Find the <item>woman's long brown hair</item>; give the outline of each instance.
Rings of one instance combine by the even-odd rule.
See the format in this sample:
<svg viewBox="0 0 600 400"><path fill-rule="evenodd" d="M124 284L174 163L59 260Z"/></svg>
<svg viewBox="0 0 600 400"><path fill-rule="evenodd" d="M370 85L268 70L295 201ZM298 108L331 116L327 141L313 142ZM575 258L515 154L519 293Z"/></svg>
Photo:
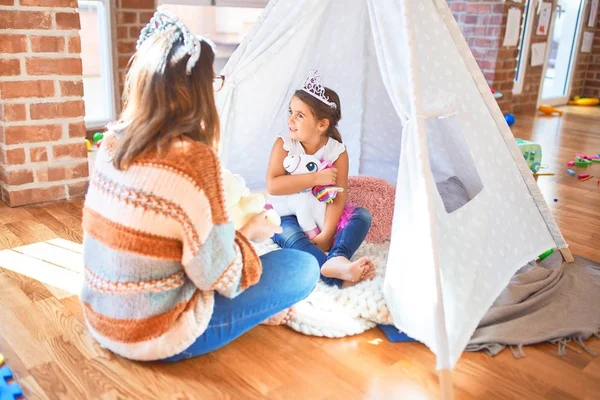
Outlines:
<svg viewBox="0 0 600 400"><path fill-rule="evenodd" d="M190 75L186 75L186 64L189 57L180 39L170 46L172 33L167 32L154 35L146 40L132 58L126 80L123 96L124 108L118 121L107 128L119 134L119 140L114 154L113 165L120 170L126 169L136 157L148 151L163 151L173 139L185 136L193 140L203 142L216 148L219 138L219 118L214 99L213 81L214 75L213 64L215 56L213 49L207 42L201 40L201 55Z"/></svg>

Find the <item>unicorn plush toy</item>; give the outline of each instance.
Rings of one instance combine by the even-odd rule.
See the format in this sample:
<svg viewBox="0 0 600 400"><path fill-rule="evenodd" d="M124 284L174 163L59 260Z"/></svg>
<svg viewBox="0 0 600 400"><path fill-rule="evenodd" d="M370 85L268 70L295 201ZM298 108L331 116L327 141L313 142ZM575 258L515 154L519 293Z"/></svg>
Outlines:
<svg viewBox="0 0 600 400"><path fill-rule="evenodd" d="M325 221L326 204L334 200L337 193L344 190L340 186L316 186L301 192L290 195L273 196L269 196L269 202L277 213L281 216L295 215L301 228L309 239L314 238L323 229ZM296 175L310 173L315 173L324 169L331 167L330 163L322 162L314 156L310 155L288 155L284 160L283 165L287 172L292 175Z"/></svg>

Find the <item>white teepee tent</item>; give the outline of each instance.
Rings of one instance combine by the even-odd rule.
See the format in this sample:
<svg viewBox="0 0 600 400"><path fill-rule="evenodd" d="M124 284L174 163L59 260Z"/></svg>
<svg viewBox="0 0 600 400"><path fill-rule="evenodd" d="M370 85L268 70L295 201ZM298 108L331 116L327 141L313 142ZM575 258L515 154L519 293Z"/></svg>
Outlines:
<svg viewBox="0 0 600 400"><path fill-rule="evenodd" d="M285 134L288 102L311 68L318 69L324 84L340 94L343 117L339 127L351 158L350 175L363 174L383 177L397 186L395 213L384 291L396 327L429 346L437 357L438 369L450 369L457 361L480 320L518 268L550 248L560 248L569 256L566 244L465 41L444 0L273 0L225 67L226 85L217 97L222 121L222 157L227 168L243 175L251 188L263 188L270 148L277 133ZM451 214L446 211L436 184L454 176L460 179L469 194L469 201Z"/></svg>

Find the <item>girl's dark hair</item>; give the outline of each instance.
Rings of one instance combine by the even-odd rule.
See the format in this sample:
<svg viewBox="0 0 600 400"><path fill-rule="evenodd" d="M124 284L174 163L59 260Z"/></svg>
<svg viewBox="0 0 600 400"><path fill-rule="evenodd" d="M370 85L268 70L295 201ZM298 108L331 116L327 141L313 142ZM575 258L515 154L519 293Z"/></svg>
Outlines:
<svg viewBox="0 0 600 400"><path fill-rule="evenodd" d="M313 113L318 120L326 119L329 120L329 126L326 133L328 137L330 137L342 143L342 138L337 126L342 117L340 99L336 92L328 88L325 88L325 96L328 97L330 102L334 102L337 106L333 108L306 92L302 90L297 90L294 95L296 97L310 107Z"/></svg>

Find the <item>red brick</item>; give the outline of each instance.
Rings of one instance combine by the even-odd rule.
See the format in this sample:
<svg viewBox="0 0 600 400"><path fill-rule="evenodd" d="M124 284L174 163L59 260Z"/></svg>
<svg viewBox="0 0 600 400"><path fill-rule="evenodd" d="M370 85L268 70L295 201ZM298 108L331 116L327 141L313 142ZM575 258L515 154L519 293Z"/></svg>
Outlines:
<svg viewBox="0 0 600 400"><path fill-rule="evenodd" d="M30 159L32 163L40 162L44 162L48 161L48 155L47 148L45 147L36 147L34 148L29 149Z"/></svg>
<svg viewBox="0 0 600 400"><path fill-rule="evenodd" d="M86 177L88 176L89 169L87 159L86 161L75 165L63 166L52 166L38 169L36 172L37 182L52 182L57 181L74 179Z"/></svg>
<svg viewBox="0 0 600 400"><path fill-rule="evenodd" d="M54 82L47 80L40 80L38 81L10 81L0 82L0 98L5 99L37 97L51 97L55 95L54 86Z"/></svg>
<svg viewBox="0 0 600 400"><path fill-rule="evenodd" d="M26 69L28 74L33 75L82 75L82 68L81 59L77 58L54 59L46 58L31 58L26 60Z"/></svg>
<svg viewBox="0 0 600 400"><path fill-rule="evenodd" d="M129 30L129 38L133 39L137 39L139 36L142 28L140 28L136 26L137 27L130 27Z"/></svg>
<svg viewBox="0 0 600 400"><path fill-rule="evenodd" d="M148 23L153 16L154 14L154 12L140 12L139 15L139 22L144 25Z"/></svg>
<svg viewBox="0 0 600 400"><path fill-rule="evenodd" d="M452 3L451 6L451 11L455 13L464 11L466 7L466 4L464 3Z"/></svg>
<svg viewBox="0 0 600 400"><path fill-rule="evenodd" d="M20 67L20 61L17 59L0 59L0 76L13 76L21 74Z"/></svg>
<svg viewBox="0 0 600 400"><path fill-rule="evenodd" d="M117 15L117 24L121 25L122 24L130 24L137 23L137 20L138 14L134 12L118 12Z"/></svg>
<svg viewBox="0 0 600 400"><path fill-rule="evenodd" d="M495 71L497 64L495 61L483 60L481 61L478 62L478 63L481 69L490 70Z"/></svg>
<svg viewBox="0 0 600 400"><path fill-rule="evenodd" d="M64 144L55 145L52 150L54 160L73 158L83 158L87 157L87 150L85 142L80 143Z"/></svg>
<svg viewBox="0 0 600 400"><path fill-rule="evenodd" d="M156 7L155 0L121 0L121 8L126 9L153 9Z"/></svg>
<svg viewBox="0 0 600 400"><path fill-rule="evenodd" d="M498 41L494 39L490 38L477 38L475 42L475 45L479 47L492 48L498 47Z"/></svg>
<svg viewBox="0 0 600 400"><path fill-rule="evenodd" d="M63 118L72 118L84 116L85 110L83 101L71 101L56 103L48 103L30 104L30 115L32 120L40 119Z"/></svg>
<svg viewBox="0 0 600 400"><path fill-rule="evenodd" d="M68 49L69 53L74 53L78 54L81 53L81 43L79 35L75 36L73 36L69 38L69 42Z"/></svg>
<svg viewBox="0 0 600 400"><path fill-rule="evenodd" d="M118 68L123 69L123 68L127 68L130 60L131 58L132 57L128 56L119 55L118 60Z"/></svg>
<svg viewBox="0 0 600 400"><path fill-rule="evenodd" d="M5 200L9 206L14 207L31 204L33 204L60 200L65 198L65 189L64 185L59 185L46 188L40 188L8 191L5 195Z"/></svg>
<svg viewBox="0 0 600 400"><path fill-rule="evenodd" d="M0 5L14 5L14 0L0 0Z"/></svg>
<svg viewBox="0 0 600 400"><path fill-rule="evenodd" d="M13 149L10 149L5 151L4 159L6 164L11 165L20 165L25 163L25 150L22 148L17 148Z"/></svg>
<svg viewBox="0 0 600 400"><path fill-rule="evenodd" d="M71 29L75 29L80 30L80 18L78 12L73 13L56 13L56 25L58 29L68 30Z"/></svg>
<svg viewBox="0 0 600 400"><path fill-rule="evenodd" d="M0 34L0 53L18 53L27 52L26 35L10 35Z"/></svg>
<svg viewBox="0 0 600 400"><path fill-rule="evenodd" d="M63 37L57 36L31 36L30 38L32 51L44 53L45 52L63 52L65 47L65 42Z"/></svg>
<svg viewBox="0 0 600 400"><path fill-rule="evenodd" d="M19 5L26 6L52 7L66 7L77 8L78 4L77 0L21 0Z"/></svg>
<svg viewBox="0 0 600 400"><path fill-rule="evenodd" d="M34 179L33 178L33 174L31 170L18 170L14 171L9 171L6 175L5 181L7 185L15 186L29 183L33 183Z"/></svg>
<svg viewBox="0 0 600 400"><path fill-rule="evenodd" d="M482 16L481 22L483 25L488 26L501 26L504 20L504 17L499 15L488 15L483 17Z"/></svg>
<svg viewBox="0 0 600 400"><path fill-rule="evenodd" d="M60 81L60 92L61 96L83 96L83 81Z"/></svg>
<svg viewBox="0 0 600 400"><path fill-rule="evenodd" d="M117 51L121 54L133 54L136 50L136 43L135 41L127 42L122 41L118 41L117 44Z"/></svg>
<svg viewBox="0 0 600 400"><path fill-rule="evenodd" d="M475 15L462 15L459 20L461 23L470 24L477 24L478 22L478 17Z"/></svg>
<svg viewBox="0 0 600 400"><path fill-rule="evenodd" d="M117 29L116 34L117 32L117 39L128 39L128 28L124 26L118 26Z"/></svg>
<svg viewBox="0 0 600 400"><path fill-rule="evenodd" d="M0 10L0 27L3 29L52 29L52 13L48 12L7 10Z"/></svg>
<svg viewBox="0 0 600 400"><path fill-rule="evenodd" d="M68 184L68 198L80 197L85 195L88 192L89 182L88 181L84 182L72 183Z"/></svg>
<svg viewBox="0 0 600 400"><path fill-rule="evenodd" d="M6 145L35 142L57 141L62 135L62 127L59 125L34 125L30 126L13 126L5 127L5 141Z"/></svg>
<svg viewBox="0 0 600 400"><path fill-rule="evenodd" d="M69 124L69 129L68 127L69 132L69 136L70 138L79 137L85 137L86 135L86 130L84 121L83 122L77 123Z"/></svg>
<svg viewBox="0 0 600 400"><path fill-rule="evenodd" d="M23 104L3 104L3 118L0 111L0 115L4 120L6 122L22 121L26 120L26 106Z"/></svg>
<svg viewBox="0 0 600 400"><path fill-rule="evenodd" d="M468 3L470 4L466 4L465 11L468 13L490 13L492 10L492 6L489 4L478 4Z"/></svg>

